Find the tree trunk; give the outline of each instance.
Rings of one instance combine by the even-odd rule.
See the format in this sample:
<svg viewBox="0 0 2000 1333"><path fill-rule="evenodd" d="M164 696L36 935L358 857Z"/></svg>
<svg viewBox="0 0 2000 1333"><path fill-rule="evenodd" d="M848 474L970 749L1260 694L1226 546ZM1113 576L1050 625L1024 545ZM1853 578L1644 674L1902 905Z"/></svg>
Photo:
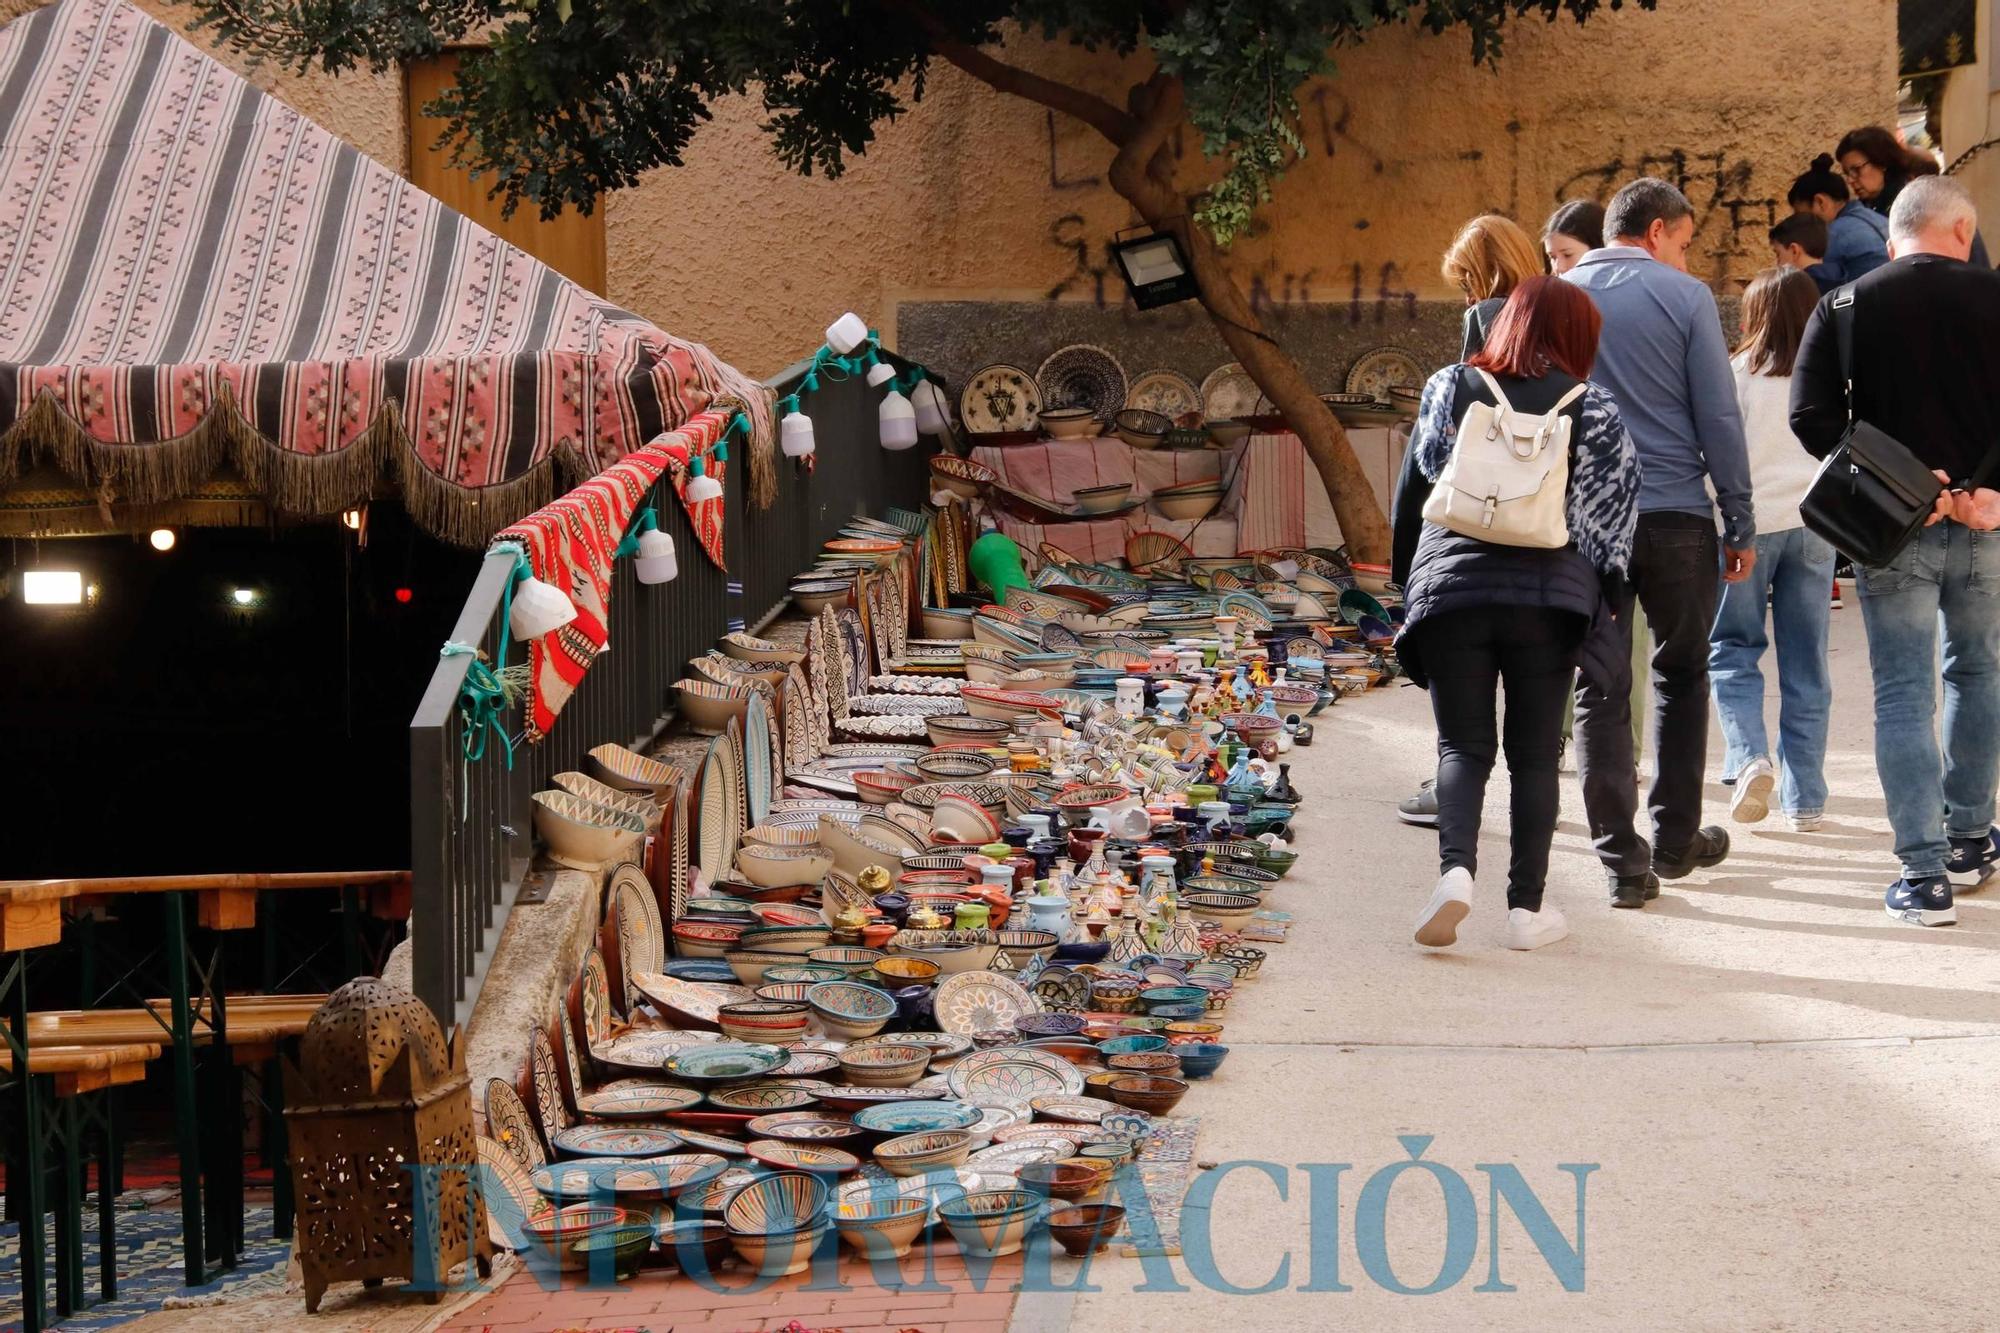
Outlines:
<svg viewBox="0 0 2000 1333"><path fill-rule="evenodd" d="M1392 542L1390 526L1338 420L1314 392L1294 360L1262 328L1221 253L1197 227L1175 228L1185 245L1202 304L1238 361L1299 435L1330 498L1350 557L1372 563L1388 563ZM998 61L986 52L947 37L935 17L918 8L912 14L935 41L937 54L996 90L1038 102L1095 128L1117 151L1107 176L1112 186L1148 224L1163 230L1186 213L1186 200L1176 184L1167 140L1184 118L1183 90L1178 79L1160 71L1130 90L1127 109L1122 111L1091 93Z"/></svg>

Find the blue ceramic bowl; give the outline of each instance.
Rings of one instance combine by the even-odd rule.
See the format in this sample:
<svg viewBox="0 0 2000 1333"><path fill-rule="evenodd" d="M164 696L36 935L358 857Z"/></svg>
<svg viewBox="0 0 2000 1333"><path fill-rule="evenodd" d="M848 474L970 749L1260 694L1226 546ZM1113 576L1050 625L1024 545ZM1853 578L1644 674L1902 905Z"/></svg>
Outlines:
<svg viewBox="0 0 2000 1333"><path fill-rule="evenodd" d="M1187 1019L1200 1019L1207 1011L1207 1005L1205 1001L1185 1004L1153 1005L1148 1008L1148 1016L1161 1019L1176 1021ZM1188 988L1198 990L1202 988Z"/></svg>
<svg viewBox="0 0 2000 1333"><path fill-rule="evenodd" d="M1172 1048L1180 1058L1182 1076L1189 1078L1206 1078L1214 1074L1227 1055L1229 1048L1225 1045L1213 1043L1188 1043Z"/></svg>
<svg viewBox="0 0 2000 1333"><path fill-rule="evenodd" d="M1157 986L1140 991L1140 999L1147 1005L1149 1013L1157 1013L1160 1006L1182 1005L1205 1001L1205 994L1201 988L1193 986Z"/></svg>
<svg viewBox="0 0 2000 1333"><path fill-rule="evenodd" d="M1097 1043L1097 1049L1106 1056L1152 1052L1165 1049L1168 1044L1166 1037L1148 1034L1138 1034L1108 1038Z"/></svg>
<svg viewBox="0 0 2000 1333"><path fill-rule="evenodd" d="M1109 953L1111 946L1109 939L1060 944L1056 949L1052 961L1087 963L1101 962Z"/></svg>

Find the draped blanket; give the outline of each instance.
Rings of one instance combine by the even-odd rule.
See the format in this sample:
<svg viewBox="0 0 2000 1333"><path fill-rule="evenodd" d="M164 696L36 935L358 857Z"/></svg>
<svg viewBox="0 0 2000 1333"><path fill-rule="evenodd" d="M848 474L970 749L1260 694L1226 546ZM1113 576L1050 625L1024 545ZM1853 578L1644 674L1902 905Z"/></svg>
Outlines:
<svg viewBox="0 0 2000 1333"><path fill-rule="evenodd" d="M569 493L504 530L498 538L521 543L535 577L568 594L578 611L571 623L530 643L531 693L525 710L527 738L535 742L545 736L606 640L614 556L652 485L684 459L712 448L727 424L727 413L705 412L690 418L679 431L638 450ZM719 507L719 500L701 508Z"/></svg>
<svg viewBox="0 0 2000 1333"><path fill-rule="evenodd" d="M770 395L699 345L681 340L604 301L426 195L121 0L64 0L0 28L0 483L44 457L112 501L151 505L186 496L227 463L279 510L326 514L362 500L379 478L395 481L415 518L435 534L468 546L706 410L747 411L758 450L771 438ZM720 558L720 502L695 517L711 558Z"/></svg>

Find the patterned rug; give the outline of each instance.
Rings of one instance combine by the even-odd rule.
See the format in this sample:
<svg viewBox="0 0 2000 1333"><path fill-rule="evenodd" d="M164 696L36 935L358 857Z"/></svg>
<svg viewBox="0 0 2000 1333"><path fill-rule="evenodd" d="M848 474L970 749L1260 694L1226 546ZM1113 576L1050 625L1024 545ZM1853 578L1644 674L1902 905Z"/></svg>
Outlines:
<svg viewBox="0 0 2000 1333"><path fill-rule="evenodd" d="M266 1206L245 1209L246 1250L237 1268L214 1282L193 1288L182 1286L181 1218L178 1210L152 1210L120 1213L116 1223L119 1295L116 1301L90 1306L50 1326L65 1329L109 1329L166 1306L169 1299L192 1300L275 1280L282 1284L291 1244L269 1239L272 1213ZM17 1333L23 1311L18 1224L0 1224L0 1333ZM98 1238L94 1208L86 1204L83 1237L86 1301L97 1296ZM53 1263L44 1284L46 1307L54 1320ZM45 1225L44 1238L53 1238L51 1218Z"/></svg>
<svg viewBox="0 0 2000 1333"><path fill-rule="evenodd" d="M1201 1119L1195 1115L1175 1118L1155 1117L1149 1138L1135 1161L1147 1199L1150 1218L1128 1213L1125 1242L1119 1250L1124 1257L1155 1255L1178 1257L1181 1253L1181 1230L1184 1199L1195 1169L1195 1151Z"/></svg>

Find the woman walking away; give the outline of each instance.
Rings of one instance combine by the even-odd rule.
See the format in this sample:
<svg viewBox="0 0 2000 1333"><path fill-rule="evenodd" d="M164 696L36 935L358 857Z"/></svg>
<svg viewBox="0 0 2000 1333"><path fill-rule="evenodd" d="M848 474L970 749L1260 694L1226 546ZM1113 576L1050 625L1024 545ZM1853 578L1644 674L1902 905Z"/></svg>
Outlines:
<svg viewBox="0 0 2000 1333"><path fill-rule="evenodd" d="M1558 275L1566 274L1588 251L1603 247L1603 207L1594 201L1578 199L1561 204L1546 220L1542 233L1542 245L1547 258L1549 272Z"/></svg>
<svg viewBox="0 0 2000 1333"><path fill-rule="evenodd" d="M1825 256L1805 270L1823 292L1853 280L1887 262L1887 218L1851 196L1845 180L1835 169L1834 157L1823 154L1814 160L1810 169L1795 179L1788 193L1788 202L1795 213L1812 215L1826 224Z"/></svg>
<svg viewBox="0 0 2000 1333"><path fill-rule="evenodd" d="M1791 372L1805 327L1819 300L1818 287L1799 270L1774 268L1756 275L1742 297L1743 342L1732 362L1748 448L1755 513L1757 559L1749 577L1738 583L1723 583L1709 651L1711 688L1726 745L1723 773L1735 775L1731 814L1738 823L1756 823L1767 816L1773 787L1778 785L1780 809L1795 832L1818 829L1827 793L1823 771L1831 693L1828 665L1829 585L1837 555L1831 545L1803 526L1799 506L1819 466L1790 429ZM1766 597L1777 644L1780 721L1776 768L1768 756L1761 660L1766 647Z"/></svg>
<svg viewBox="0 0 2000 1333"><path fill-rule="evenodd" d="M1518 224L1502 216L1490 214L1477 217L1465 225L1446 252L1442 262L1442 275L1463 293L1468 307L1463 321L1462 356L1469 358L1481 349L1491 325L1508 298L1521 282L1541 272L1541 259L1532 239Z"/></svg>
<svg viewBox="0 0 2000 1333"><path fill-rule="evenodd" d="M1430 948L1450 945L1471 906L1485 788L1496 756L1498 691L1505 692L1504 748L1512 786L1506 946L1529 950L1564 938L1567 920L1543 895L1558 806L1557 758L1563 705L1577 667L1608 690L1628 689L1630 664L1609 616L1605 585L1621 579L1630 559L1637 518L1639 467L1634 447L1609 394L1585 381L1594 363L1601 320L1589 295L1561 278L1535 276L1518 287L1495 322L1482 353L1430 377L1408 451L1416 460L1394 502L1398 580L1405 588L1406 616L1398 651L1409 678L1430 691L1438 733L1438 829L1442 878L1416 921L1415 941Z"/></svg>

